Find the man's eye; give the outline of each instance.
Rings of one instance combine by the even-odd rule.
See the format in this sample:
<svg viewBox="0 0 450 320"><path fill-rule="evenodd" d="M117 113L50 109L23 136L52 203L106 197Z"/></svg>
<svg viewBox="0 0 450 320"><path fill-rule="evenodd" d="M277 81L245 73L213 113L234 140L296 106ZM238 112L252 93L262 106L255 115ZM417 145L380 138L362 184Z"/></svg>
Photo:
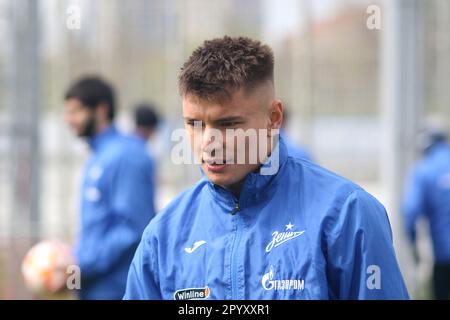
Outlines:
<svg viewBox="0 0 450 320"><path fill-rule="evenodd" d="M222 125L224 127L232 127L237 125L239 123L234 121L233 122L231 121L228 122L223 122Z"/></svg>

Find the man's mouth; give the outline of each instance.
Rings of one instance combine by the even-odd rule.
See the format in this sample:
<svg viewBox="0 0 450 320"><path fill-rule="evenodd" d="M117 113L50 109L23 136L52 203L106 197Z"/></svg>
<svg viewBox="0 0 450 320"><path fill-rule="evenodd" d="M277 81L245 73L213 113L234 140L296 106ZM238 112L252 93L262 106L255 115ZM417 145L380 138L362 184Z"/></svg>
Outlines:
<svg viewBox="0 0 450 320"><path fill-rule="evenodd" d="M226 166L226 161L221 159L203 159L202 162L205 163L208 170L215 173L219 173L219 172L223 171Z"/></svg>

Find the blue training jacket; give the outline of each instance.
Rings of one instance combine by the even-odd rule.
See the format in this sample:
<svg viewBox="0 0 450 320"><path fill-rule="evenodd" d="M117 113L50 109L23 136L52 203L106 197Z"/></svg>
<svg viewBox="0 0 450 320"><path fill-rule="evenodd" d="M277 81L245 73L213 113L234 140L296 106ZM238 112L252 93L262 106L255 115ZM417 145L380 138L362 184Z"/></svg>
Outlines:
<svg viewBox="0 0 450 320"><path fill-rule="evenodd" d="M385 209L378 201L358 186L310 162L289 156L285 145L281 138L279 145L279 171L273 175L263 175L259 172L250 173L245 179L240 198L204 178L177 198L151 222L145 231L130 268L124 299L349 299L408 299L408 294L397 263L392 243L391 229ZM275 159L269 159L265 166Z"/></svg>
<svg viewBox="0 0 450 320"><path fill-rule="evenodd" d="M416 221L419 216L423 215L428 219L432 241L435 261L441 263L450 263L450 148L444 141L432 147L424 159L413 169L406 187L403 208L406 228L411 241L415 242L416 234Z"/></svg>
<svg viewBox="0 0 450 320"><path fill-rule="evenodd" d="M154 164L145 146L145 142L137 137L122 135L113 125L94 137L90 142L93 154L85 166L81 198L81 230L78 244L76 248L76 257L81 270L81 289L79 293L81 299L121 299L125 291L128 270L134 253L139 243L144 229L155 214L153 202L154 184Z"/></svg>

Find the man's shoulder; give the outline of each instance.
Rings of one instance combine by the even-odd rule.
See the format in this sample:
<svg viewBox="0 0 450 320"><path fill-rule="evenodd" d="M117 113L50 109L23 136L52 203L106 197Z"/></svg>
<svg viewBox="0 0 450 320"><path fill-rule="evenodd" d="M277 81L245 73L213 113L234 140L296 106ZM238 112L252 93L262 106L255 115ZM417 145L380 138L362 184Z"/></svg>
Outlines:
<svg viewBox="0 0 450 320"><path fill-rule="evenodd" d="M348 179L341 176L312 162L302 159L291 158L290 165L289 179L294 179L295 186L301 195L308 207L321 208L319 211L311 211L314 220L318 221L332 217L333 219L346 214L344 208L353 209L361 206L375 209L375 211L384 213L385 210L382 204L371 194L362 187Z"/></svg>
<svg viewBox="0 0 450 320"><path fill-rule="evenodd" d="M324 194L332 195L341 194L348 195L354 191L361 188L360 186L350 180L315 163L308 160L295 157L288 157L288 174L291 179L293 179L304 192L311 192L317 195Z"/></svg>

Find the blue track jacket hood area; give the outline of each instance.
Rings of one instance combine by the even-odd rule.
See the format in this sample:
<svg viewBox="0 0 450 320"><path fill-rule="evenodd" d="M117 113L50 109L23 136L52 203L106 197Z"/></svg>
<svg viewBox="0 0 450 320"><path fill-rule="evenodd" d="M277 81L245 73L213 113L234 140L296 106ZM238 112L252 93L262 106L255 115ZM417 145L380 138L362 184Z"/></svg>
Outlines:
<svg viewBox="0 0 450 320"><path fill-rule="evenodd" d="M81 270L81 288L79 295L81 299L121 299L125 291L126 282L129 266L142 235L143 231L155 214L153 202L154 186L154 163L145 146L145 141L136 137L122 134L112 125L89 141L93 152L85 167L81 198L81 231L76 249L76 257Z"/></svg>
<svg viewBox="0 0 450 320"><path fill-rule="evenodd" d="M178 197L150 222L144 233L129 271L125 299L369 299L408 299L408 293L398 266L392 243L392 233L385 209L376 199L356 185L308 161L289 156L284 142L280 138L279 149L279 171L272 175L262 175L260 171L246 176L239 200L227 190L208 181L205 177Z"/></svg>

